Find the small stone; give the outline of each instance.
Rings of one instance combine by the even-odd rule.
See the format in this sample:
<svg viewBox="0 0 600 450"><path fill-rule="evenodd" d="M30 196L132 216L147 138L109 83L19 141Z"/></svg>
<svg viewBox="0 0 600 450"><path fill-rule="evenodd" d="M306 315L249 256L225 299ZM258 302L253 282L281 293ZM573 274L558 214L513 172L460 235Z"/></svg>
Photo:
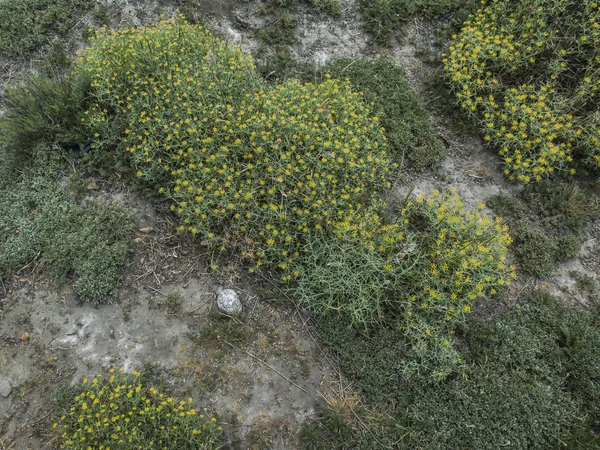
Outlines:
<svg viewBox="0 0 600 450"><path fill-rule="evenodd" d="M21 337L21 339L24 344L28 344L30 337L29 333L25 332L24 332Z"/></svg>
<svg viewBox="0 0 600 450"><path fill-rule="evenodd" d="M223 289L218 293L217 298L217 305L219 310L223 313L229 315L236 315L242 312L242 305L240 301L237 293L231 289Z"/></svg>
<svg viewBox="0 0 600 450"><path fill-rule="evenodd" d="M11 393L13 388L11 384L8 380L4 379L0 379L0 395L5 398L7 398Z"/></svg>
<svg viewBox="0 0 600 450"><path fill-rule="evenodd" d="M93 179L88 183L87 188L89 190L97 190L99 189L97 184L95 180Z"/></svg>
<svg viewBox="0 0 600 450"><path fill-rule="evenodd" d="M153 231L153 227L149 226L141 228L138 230L143 233L149 233Z"/></svg>

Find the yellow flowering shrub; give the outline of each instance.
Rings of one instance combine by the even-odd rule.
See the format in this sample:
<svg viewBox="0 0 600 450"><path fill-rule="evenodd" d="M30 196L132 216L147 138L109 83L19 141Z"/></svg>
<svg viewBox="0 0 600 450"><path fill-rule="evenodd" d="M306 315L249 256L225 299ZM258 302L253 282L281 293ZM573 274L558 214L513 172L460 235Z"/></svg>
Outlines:
<svg viewBox="0 0 600 450"><path fill-rule="evenodd" d="M498 148L505 162L505 173L510 179L525 182L538 181L555 172L575 174L574 158L596 169L600 168L600 130L597 124L597 95L600 83L600 57L597 52L600 41L600 9L594 0L529 0L518 2L503 0L483 1L484 6L465 22L460 33L455 35L443 60L445 72L462 110L478 120L484 140Z"/></svg>
<svg viewBox="0 0 600 450"><path fill-rule="evenodd" d="M69 450L126 450L141 449L216 450L220 448L222 429L216 425L216 418L209 419L192 407L192 399L178 401L153 387L144 386L139 372L133 372L130 376L122 373L116 374L112 368L108 379L98 375L91 380L85 379L77 388L79 392L68 404L62 406L62 414L54 425L60 442L59 448Z"/></svg>
<svg viewBox="0 0 600 450"><path fill-rule="evenodd" d="M440 193L435 190L431 195L408 198L394 220L388 223L372 209L358 212L333 225L335 239L327 235L312 240L305 258L305 269L294 291L299 300L320 315L334 311L348 316L354 324L368 329L371 325L396 327L402 331L407 345L406 357L403 363L406 376L428 374L434 379L442 379L454 370L460 362L459 354L453 346L452 331L471 311L477 300L492 295L509 284L515 269L506 263L507 248L511 242L507 227L500 219L492 220L482 214L468 212L455 192Z"/></svg>
<svg viewBox="0 0 600 450"><path fill-rule="evenodd" d="M284 282L298 275L297 263L308 235L318 232L369 202L371 197L389 186L388 177L394 166L387 152L384 134L378 120L347 83L329 79L320 84L303 84L294 80L273 87L259 82L251 57L215 38L206 31L181 19L170 19L154 26L115 32L99 31L78 62L78 71L91 77L94 102L82 119L96 137L95 145L114 146L127 157L138 177L155 186L158 193L171 201L171 209L180 219L179 230L199 235L218 245L237 245L253 271L264 265L281 270ZM122 128L116 140L114 129L120 122Z"/></svg>

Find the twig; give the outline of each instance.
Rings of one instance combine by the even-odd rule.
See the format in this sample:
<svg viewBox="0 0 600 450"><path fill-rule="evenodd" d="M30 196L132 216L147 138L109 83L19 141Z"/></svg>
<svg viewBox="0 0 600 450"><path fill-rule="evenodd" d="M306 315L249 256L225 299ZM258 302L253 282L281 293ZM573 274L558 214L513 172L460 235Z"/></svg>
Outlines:
<svg viewBox="0 0 600 450"><path fill-rule="evenodd" d="M197 259L194 263L183 276L179 278L176 282L176 283L180 283L196 266L198 264L198 260Z"/></svg>
<svg viewBox="0 0 600 450"><path fill-rule="evenodd" d="M167 297L167 294L165 294L160 291L149 285L146 285L146 287L161 295L165 297Z"/></svg>
<svg viewBox="0 0 600 450"><path fill-rule="evenodd" d="M137 281L140 279L145 277L150 274L155 270L153 269L152 269L147 272L139 276L134 280Z"/></svg>
<svg viewBox="0 0 600 450"><path fill-rule="evenodd" d="M250 353L246 351L235 346L227 341L223 341L228 345L234 349L244 353L254 359L266 366L293 385L305 393L309 395L311 394L306 390L287 377L267 363L261 359Z"/></svg>
<svg viewBox="0 0 600 450"><path fill-rule="evenodd" d="M476 179L483 179L483 177L477 175L471 174L466 174L470 177Z"/></svg>
<svg viewBox="0 0 600 450"><path fill-rule="evenodd" d="M19 273L26 269L28 267L35 262L36 259L40 256L41 252L41 249L38 253L32 260L19 270L15 273Z"/></svg>
<svg viewBox="0 0 600 450"><path fill-rule="evenodd" d="M200 305L191 311L188 312L188 314L189 314L193 313L201 308L211 300L210 298L209 298ZM210 293L205 293L205 295L210 295L214 296L216 294Z"/></svg>
<svg viewBox="0 0 600 450"><path fill-rule="evenodd" d="M155 271L153 270L152 272L156 281L159 286L159 287L163 285L162 284L159 279Z"/></svg>

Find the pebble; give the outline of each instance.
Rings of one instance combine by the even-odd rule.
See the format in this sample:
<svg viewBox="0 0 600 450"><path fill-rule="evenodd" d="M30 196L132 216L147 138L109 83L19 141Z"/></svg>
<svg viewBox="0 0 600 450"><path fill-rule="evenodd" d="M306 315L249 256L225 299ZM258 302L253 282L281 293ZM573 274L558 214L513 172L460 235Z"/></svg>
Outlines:
<svg viewBox="0 0 600 450"><path fill-rule="evenodd" d="M0 379L0 394L3 398L7 398L11 393L13 389L12 385L11 384L8 380L4 379Z"/></svg>
<svg viewBox="0 0 600 450"><path fill-rule="evenodd" d="M218 293L217 298L217 305L219 310L223 313L229 315L236 315L242 312L242 305L239 299L238 295L234 290L230 289L223 289Z"/></svg>

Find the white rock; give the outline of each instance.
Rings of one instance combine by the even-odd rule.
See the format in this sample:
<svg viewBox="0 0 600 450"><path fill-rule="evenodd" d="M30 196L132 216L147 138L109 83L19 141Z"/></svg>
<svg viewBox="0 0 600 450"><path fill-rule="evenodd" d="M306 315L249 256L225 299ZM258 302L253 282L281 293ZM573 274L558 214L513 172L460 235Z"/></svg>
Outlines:
<svg viewBox="0 0 600 450"><path fill-rule="evenodd" d="M234 290L230 289L223 289L218 292L217 299L217 304L218 308L222 313L230 315L236 315L242 312L242 305L239 299L238 295Z"/></svg>
<svg viewBox="0 0 600 450"><path fill-rule="evenodd" d="M4 379L0 379L0 395L5 398L6 398L11 394L12 390L13 389L11 384L8 380Z"/></svg>

